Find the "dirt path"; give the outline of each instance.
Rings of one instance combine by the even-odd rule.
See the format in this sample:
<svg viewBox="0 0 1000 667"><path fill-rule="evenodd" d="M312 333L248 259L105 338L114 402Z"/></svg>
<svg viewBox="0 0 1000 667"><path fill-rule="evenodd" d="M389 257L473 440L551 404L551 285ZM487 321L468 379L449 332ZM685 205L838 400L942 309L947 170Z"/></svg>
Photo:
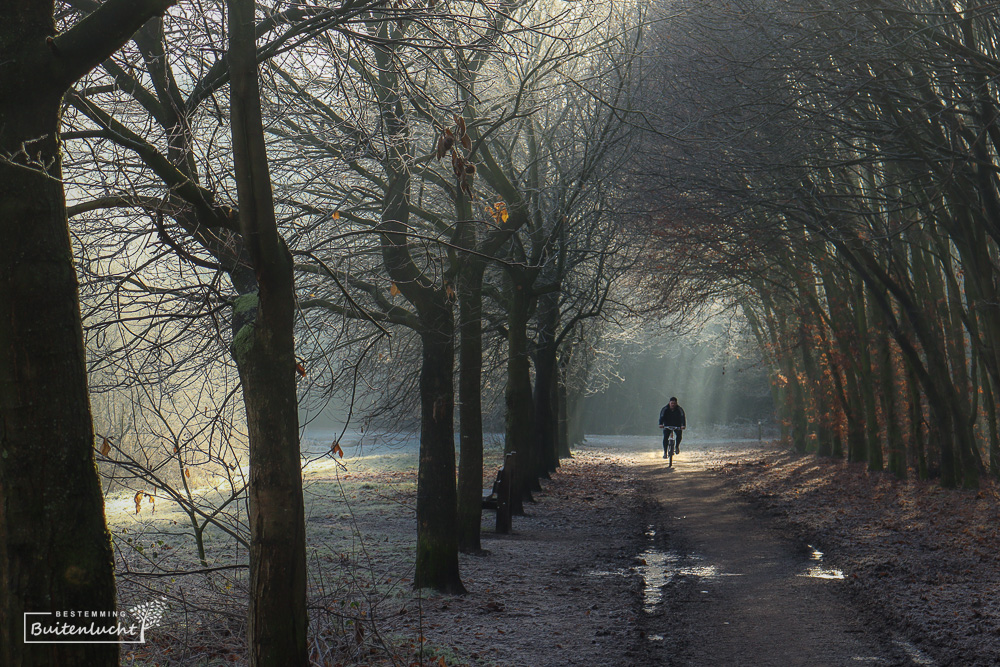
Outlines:
<svg viewBox="0 0 1000 667"><path fill-rule="evenodd" d="M649 456L642 457L640 478L652 501L645 509L647 548L640 570L651 584L663 583L658 591L647 588L639 627L647 639L640 665L753 665L757 666L881 664L886 665L928 664L908 644L878 630L855 611L836 590L844 584L841 572L823 566L822 555L799 542L790 540L769 526L769 521L735 496L722 477L706 468L706 452L695 450L678 456L672 469Z"/></svg>
<svg viewBox="0 0 1000 667"><path fill-rule="evenodd" d="M462 556L462 573L470 594L462 597L432 596L424 601L419 619L407 614L395 630L405 636L420 633L450 665L553 667L569 665L740 667L936 664L847 601L846 582L801 540L779 532L776 520L751 508L717 467L719 455L741 451L740 445L687 447L669 470L648 440L633 438L595 438L562 467L528 508L528 516L515 518L513 536L496 536L484 525L485 556Z"/></svg>

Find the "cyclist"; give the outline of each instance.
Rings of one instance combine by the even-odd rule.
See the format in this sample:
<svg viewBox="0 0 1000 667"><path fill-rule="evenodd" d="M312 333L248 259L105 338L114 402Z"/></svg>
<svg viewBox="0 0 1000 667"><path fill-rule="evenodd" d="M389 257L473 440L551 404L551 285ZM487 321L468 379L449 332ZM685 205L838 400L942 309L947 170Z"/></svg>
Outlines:
<svg viewBox="0 0 1000 667"><path fill-rule="evenodd" d="M684 410L679 405L676 397L671 397L667 405L661 409L659 417L659 426L663 431L663 438L664 458L667 458L667 453L668 441L671 429L664 428L668 426L679 427L679 429L672 430L675 435L675 453L679 453L679 447L683 430L686 428L686 418Z"/></svg>

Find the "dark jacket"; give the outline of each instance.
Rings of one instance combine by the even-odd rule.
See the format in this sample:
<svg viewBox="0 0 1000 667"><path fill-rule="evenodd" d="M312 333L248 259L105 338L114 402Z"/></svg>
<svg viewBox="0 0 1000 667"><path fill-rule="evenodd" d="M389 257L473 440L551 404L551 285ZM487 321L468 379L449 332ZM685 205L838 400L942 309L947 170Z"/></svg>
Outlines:
<svg viewBox="0 0 1000 667"><path fill-rule="evenodd" d="M681 427L686 427L686 417L683 408L678 405L675 410L671 410L668 404L661 409L659 420L659 425Z"/></svg>

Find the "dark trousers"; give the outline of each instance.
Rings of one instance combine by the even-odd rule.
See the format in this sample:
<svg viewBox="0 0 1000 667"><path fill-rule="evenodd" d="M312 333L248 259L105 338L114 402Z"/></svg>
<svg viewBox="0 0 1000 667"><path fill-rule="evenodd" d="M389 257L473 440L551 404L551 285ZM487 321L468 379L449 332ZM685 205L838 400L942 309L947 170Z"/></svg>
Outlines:
<svg viewBox="0 0 1000 667"><path fill-rule="evenodd" d="M663 431L663 449L665 454L667 453L668 443L669 436L672 431L675 435L675 452L679 446L681 441L683 430L677 430L671 431L670 429L664 428Z"/></svg>

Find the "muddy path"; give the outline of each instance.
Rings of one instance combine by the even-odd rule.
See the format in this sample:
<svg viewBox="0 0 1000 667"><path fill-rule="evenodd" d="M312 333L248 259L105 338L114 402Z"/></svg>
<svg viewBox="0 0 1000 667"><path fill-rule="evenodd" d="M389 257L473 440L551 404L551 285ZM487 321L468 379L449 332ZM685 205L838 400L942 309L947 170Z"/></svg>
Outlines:
<svg viewBox="0 0 1000 667"><path fill-rule="evenodd" d="M738 443L688 445L670 470L659 456L658 442L635 438L594 438L546 482L524 517L514 517L514 535L498 536L484 523L484 554L462 556L462 572L470 594L460 597L432 595L423 601L419 617L405 615L395 631L425 637L426 644L448 652L450 664L550 667L569 665L633 665L749 666L936 665L870 611L853 606L839 572L770 517L739 496L734 483L718 470L719 460L742 450Z"/></svg>
<svg viewBox="0 0 1000 667"><path fill-rule="evenodd" d="M639 479L648 501L643 510L647 544L639 569L647 584L638 623L645 640L637 658L638 665L754 665L758 666L879 664L886 665L928 664L910 644L853 607L843 596L843 573L825 564L821 553L777 530L768 518L736 496L724 478L706 466L707 450L694 450L678 457L673 468L644 456L640 461Z"/></svg>

